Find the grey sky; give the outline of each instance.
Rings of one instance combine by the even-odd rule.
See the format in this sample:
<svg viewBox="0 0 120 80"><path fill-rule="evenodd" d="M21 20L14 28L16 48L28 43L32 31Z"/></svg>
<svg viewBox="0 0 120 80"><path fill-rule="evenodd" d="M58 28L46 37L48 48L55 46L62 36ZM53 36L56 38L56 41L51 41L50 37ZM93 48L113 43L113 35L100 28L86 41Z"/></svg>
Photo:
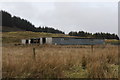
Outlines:
<svg viewBox="0 0 120 80"><path fill-rule="evenodd" d="M118 3L116 2L18 2L10 2L2 3L1 1L0 6L0 10L5 10L12 14L28 20L34 24L37 27L41 25L44 26L48 26L53 27L57 29L59 29L66 32L67 33L70 31L80 31L82 30L95 33L96 32L104 32L117 33L118 35Z"/></svg>

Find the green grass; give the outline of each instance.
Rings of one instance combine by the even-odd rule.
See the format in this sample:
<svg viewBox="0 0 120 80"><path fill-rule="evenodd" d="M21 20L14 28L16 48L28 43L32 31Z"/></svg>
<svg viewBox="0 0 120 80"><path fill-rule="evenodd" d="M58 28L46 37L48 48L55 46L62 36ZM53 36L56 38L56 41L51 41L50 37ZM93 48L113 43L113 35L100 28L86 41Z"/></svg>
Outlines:
<svg viewBox="0 0 120 80"><path fill-rule="evenodd" d="M88 73L86 69L84 69L80 66L72 66L74 67L70 68L71 69L64 72L66 77L71 78L87 78L88 77Z"/></svg>
<svg viewBox="0 0 120 80"><path fill-rule="evenodd" d="M66 35L62 34L55 34L49 33L37 32L23 31L19 31L15 32L3 32L2 35L2 42L5 43L20 43L21 41L21 39L26 39L33 38L46 37L63 37Z"/></svg>
<svg viewBox="0 0 120 80"><path fill-rule="evenodd" d="M115 40L111 39L109 40L105 40L106 44L116 44L114 45L119 44L120 44L120 40Z"/></svg>

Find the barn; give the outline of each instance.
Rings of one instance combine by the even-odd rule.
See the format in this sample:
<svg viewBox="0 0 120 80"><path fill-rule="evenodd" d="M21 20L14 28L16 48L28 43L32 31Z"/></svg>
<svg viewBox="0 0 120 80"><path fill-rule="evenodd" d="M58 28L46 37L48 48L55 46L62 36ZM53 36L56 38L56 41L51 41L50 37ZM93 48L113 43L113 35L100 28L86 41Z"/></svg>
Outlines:
<svg viewBox="0 0 120 80"><path fill-rule="evenodd" d="M92 45L101 44L105 44L105 43L104 39L100 39L90 38L82 38L68 37L42 37L40 38L39 38L25 39L20 40L22 41L22 44L48 44L61 45Z"/></svg>

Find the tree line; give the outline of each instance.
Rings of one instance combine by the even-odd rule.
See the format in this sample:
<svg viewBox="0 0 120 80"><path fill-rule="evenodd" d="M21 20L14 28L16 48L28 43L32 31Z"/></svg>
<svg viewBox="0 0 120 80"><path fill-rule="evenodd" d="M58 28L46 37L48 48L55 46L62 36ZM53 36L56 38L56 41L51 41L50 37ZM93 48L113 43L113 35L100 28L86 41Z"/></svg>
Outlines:
<svg viewBox="0 0 120 80"><path fill-rule="evenodd" d="M20 17L15 16L11 17L13 16L9 13L5 11L2 11L1 9L0 14L2 14L2 27L6 26L9 27L13 28L16 27L23 30L27 31L40 32L53 33L57 33L58 35L58 33L63 34L65 33L60 30L49 27L46 26L42 27L41 26L37 28L38 27L35 27L32 23L25 19L20 18Z"/></svg>
<svg viewBox="0 0 120 80"><path fill-rule="evenodd" d="M106 33L100 32L102 33L97 32L99 33L94 33L94 34L87 32L82 31L76 32L73 31L69 32L70 37L71 36L75 36L84 37L91 38L104 39L115 39L119 40L119 39L118 35L114 34Z"/></svg>

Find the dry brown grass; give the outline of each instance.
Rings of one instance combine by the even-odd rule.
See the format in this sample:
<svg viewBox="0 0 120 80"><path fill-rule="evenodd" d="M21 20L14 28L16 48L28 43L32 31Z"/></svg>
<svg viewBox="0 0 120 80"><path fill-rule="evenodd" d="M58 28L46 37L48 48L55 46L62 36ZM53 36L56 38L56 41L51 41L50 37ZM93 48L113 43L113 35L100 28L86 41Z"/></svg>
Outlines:
<svg viewBox="0 0 120 80"><path fill-rule="evenodd" d="M116 46L108 45L104 47L103 45L99 46L93 46L96 47L93 52L92 54L90 46L60 46L48 45L44 45L42 46L11 46L3 47L3 58L2 56L3 63L3 77L6 78L6 77L9 78L69 78L67 77L74 78L118 78L118 46ZM36 49L36 57L34 60L33 55L33 47Z"/></svg>

